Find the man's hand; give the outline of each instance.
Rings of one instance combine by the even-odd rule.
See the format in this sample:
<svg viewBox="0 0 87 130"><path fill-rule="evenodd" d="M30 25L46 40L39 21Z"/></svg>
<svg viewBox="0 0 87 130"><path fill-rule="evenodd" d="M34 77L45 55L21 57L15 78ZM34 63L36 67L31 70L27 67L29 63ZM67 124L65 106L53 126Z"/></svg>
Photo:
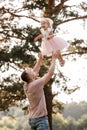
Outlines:
<svg viewBox="0 0 87 130"><path fill-rule="evenodd" d="M52 58L56 58L54 59L58 58L59 50L58 50L55 52L56 51L52 52Z"/></svg>
<svg viewBox="0 0 87 130"><path fill-rule="evenodd" d="M43 56L41 52L39 52L39 59L42 60L43 58Z"/></svg>

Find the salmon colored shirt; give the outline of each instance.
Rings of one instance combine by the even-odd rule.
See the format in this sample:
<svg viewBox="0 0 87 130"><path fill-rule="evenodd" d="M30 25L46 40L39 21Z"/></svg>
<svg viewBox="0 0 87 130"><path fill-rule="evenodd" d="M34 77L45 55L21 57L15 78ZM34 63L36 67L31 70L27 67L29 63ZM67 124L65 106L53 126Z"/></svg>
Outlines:
<svg viewBox="0 0 87 130"><path fill-rule="evenodd" d="M46 102L45 103L44 89L43 91L44 85L44 77L41 78L36 80L35 80L32 82L28 84L25 84L24 87L24 91L28 99L30 104L29 107L29 117L31 118L35 118L45 116L47 115Z"/></svg>

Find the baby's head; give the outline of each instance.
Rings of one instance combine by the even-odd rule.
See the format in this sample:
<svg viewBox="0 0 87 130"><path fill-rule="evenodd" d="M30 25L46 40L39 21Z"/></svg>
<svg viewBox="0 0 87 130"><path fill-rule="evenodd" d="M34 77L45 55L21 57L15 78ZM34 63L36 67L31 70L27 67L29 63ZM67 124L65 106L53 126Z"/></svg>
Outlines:
<svg viewBox="0 0 87 130"><path fill-rule="evenodd" d="M53 24L53 21L49 18L42 18L40 22L42 27L44 27L44 25L48 27L49 28L50 27L51 28Z"/></svg>

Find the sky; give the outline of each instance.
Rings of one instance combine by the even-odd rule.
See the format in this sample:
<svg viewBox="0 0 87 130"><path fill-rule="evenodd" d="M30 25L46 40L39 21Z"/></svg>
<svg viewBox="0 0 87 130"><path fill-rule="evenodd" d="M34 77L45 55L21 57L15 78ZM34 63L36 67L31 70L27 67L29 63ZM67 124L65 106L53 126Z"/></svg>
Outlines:
<svg viewBox="0 0 87 130"><path fill-rule="evenodd" d="M67 84L67 85L69 88L75 86L75 85L80 87L80 89L76 90L77 91L71 94L72 95L67 95L67 94L62 92L61 94L58 94L57 99L62 102L65 103L69 103L73 101L78 102L78 103L82 101L86 101L87 103L87 78L86 80L87 76L87 56L79 58L78 57L76 61L72 61L71 59L67 60L66 63L63 68L58 67L60 68L59 69L63 72L65 76L69 77L71 79ZM69 22L70 23L64 25L64 24L59 27L64 30L66 33L66 30L68 30L66 34L64 34L60 32L58 35L63 38L67 40L70 40L75 38L79 39L83 39L87 41L87 21L86 19L85 28L81 25L83 25L83 21L81 20L77 21L75 21ZM53 93L56 90L57 91L56 87L55 90L53 88ZM87 45L87 42L86 43Z"/></svg>
<svg viewBox="0 0 87 130"><path fill-rule="evenodd" d="M86 101L87 103L87 59L83 58L79 58L75 61L70 61L72 60L68 61L70 60L66 61L66 62L64 66L64 67L61 68L60 66L58 67L61 72L63 72L64 75L71 79L68 83L67 81L67 85L68 89L71 89L75 87L76 86L80 87L81 88L77 90L73 93L69 95L67 95L67 94L63 92L59 93L57 97L54 99L57 99L62 102L65 103L69 103L73 101L78 102L78 103L82 101ZM53 86L52 89L53 87L53 92L57 92L56 91L60 92L60 90L58 90L57 86Z"/></svg>
<svg viewBox="0 0 87 130"><path fill-rule="evenodd" d="M58 67L60 68L59 69L63 72L65 76L69 77L71 79L67 84L68 87L71 88L76 85L80 87L80 89L79 89L70 95L66 95L68 94L62 92L62 93L57 96L57 99L65 103L68 102L68 103L74 101L76 102L87 101L87 78L86 80L87 76L87 56L79 58L78 58L76 59L78 60L74 61L70 60L70 58L67 62L66 60L66 63L63 68ZM83 25L83 21L81 20L78 21L73 21L66 24L64 24L60 26L62 30L63 28L63 30L68 33L65 34L59 33L60 37L65 38L63 39L70 40L75 38L82 39L83 39L87 41L87 19L85 23L85 28L81 25ZM82 0L78 0L79 1L73 1L73 6L75 4L77 3L75 2L79 2L79 4ZM53 90L54 93L55 89L57 92L57 90L55 87ZM83 1L87 1L85 0L83 0ZM72 2L70 2L71 3L72 5Z"/></svg>

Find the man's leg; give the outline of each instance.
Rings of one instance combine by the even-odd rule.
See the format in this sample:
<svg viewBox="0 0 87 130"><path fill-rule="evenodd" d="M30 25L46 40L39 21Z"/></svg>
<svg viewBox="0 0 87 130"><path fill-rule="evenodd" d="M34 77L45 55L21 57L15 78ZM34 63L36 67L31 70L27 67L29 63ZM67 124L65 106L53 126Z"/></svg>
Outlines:
<svg viewBox="0 0 87 130"><path fill-rule="evenodd" d="M29 119L29 125L31 128L31 130L37 130L34 119Z"/></svg>
<svg viewBox="0 0 87 130"><path fill-rule="evenodd" d="M48 117L44 116L46 117L42 117L38 118L37 125L37 130L51 130L49 128Z"/></svg>

